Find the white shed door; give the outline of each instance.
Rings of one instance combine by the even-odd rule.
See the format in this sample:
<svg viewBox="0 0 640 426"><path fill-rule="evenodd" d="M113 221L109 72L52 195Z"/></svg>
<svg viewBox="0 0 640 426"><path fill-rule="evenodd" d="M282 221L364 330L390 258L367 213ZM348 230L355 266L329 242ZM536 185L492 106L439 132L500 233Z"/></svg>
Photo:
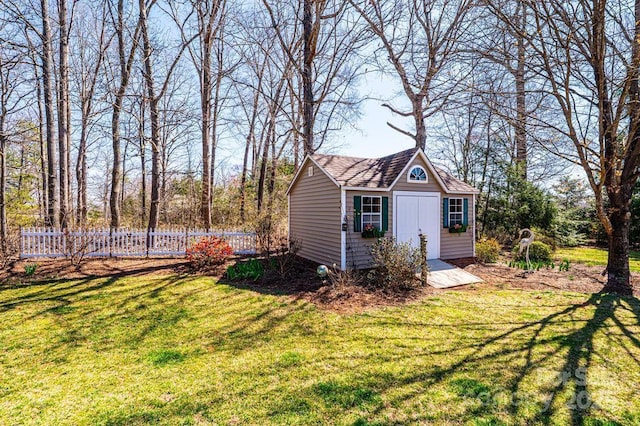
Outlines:
<svg viewBox="0 0 640 426"><path fill-rule="evenodd" d="M396 230L396 239L400 242L409 242L415 247L419 247L419 235L421 232L427 235L427 259L435 259L439 258L440 245L440 212L439 197L436 195L397 195L395 199L395 209L396 215L394 219Z"/></svg>

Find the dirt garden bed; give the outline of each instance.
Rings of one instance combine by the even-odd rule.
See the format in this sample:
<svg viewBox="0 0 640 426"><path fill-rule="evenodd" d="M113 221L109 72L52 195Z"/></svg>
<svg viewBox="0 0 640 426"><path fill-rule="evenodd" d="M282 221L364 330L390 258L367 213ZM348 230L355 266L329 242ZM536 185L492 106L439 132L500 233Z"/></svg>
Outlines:
<svg viewBox="0 0 640 426"><path fill-rule="evenodd" d="M310 302L323 309L346 313L357 312L376 307L395 306L417 301L426 296L447 291L479 291L489 289L507 289L565 291L595 293L602 289L607 277L602 275L603 267L595 267L574 263L567 272L550 269L544 269L525 275L522 270L511 268L503 264L482 265L474 263L472 259L461 259L451 262L482 279L486 282L441 290L430 287L392 293L356 285L333 286L328 280L321 280L315 273L316 264L299 258L292 264L286 279L267 267L264 277L259 280L228 281L224 276L225 267L243 259L233 259L224 266L210 272L196 272L190 269L188 262L183 258L165 258L161 259L88 259L77 268L64 259L21 260L13 263L0 274L0 286L27 285L34 280L71 279L90 277L160 275L178 274L183 275L211 275L222 283L262 293L285 295ZM640 274L632 273L635 285L634 296L640 296ZM35 274L28 276L25 271L25 264L38 264Z"/></svg>

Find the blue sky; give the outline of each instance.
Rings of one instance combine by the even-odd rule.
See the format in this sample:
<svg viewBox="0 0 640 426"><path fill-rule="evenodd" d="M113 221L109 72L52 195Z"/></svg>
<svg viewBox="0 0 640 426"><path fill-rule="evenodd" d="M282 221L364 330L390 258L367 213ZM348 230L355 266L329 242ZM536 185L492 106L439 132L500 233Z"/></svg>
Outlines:
<svg viewBox="0 0 640 426"><path fill-rule="evenodd" d="M399 92L399 84L391 77L386 77L376 73L372 73L365 76L360 84L362 96L367 98L361 106L361 117L355 125L358 130L350 129L345 129L342 134L336 137L337 147L333 150L340 154L359 157L380 157L414 147L415 141L388 126L387 121L403 129L413 131L412 119L396 116L380 104L387 102L397 107L403 107L404 94Z"/></svg>
<svg viewBox="0 0 640 426"><path fill-rule="evenodd" d="M414 140L392 129L387 124L387 120L400 127L409 129L411 121L400 117L396 117L387 109L381 106L381 100L367 100L362 107L362 115L357 125L360 130L349 130L339 137L339 146L336 150L341 154L360 157L380 157L416 146Z"/></svg>

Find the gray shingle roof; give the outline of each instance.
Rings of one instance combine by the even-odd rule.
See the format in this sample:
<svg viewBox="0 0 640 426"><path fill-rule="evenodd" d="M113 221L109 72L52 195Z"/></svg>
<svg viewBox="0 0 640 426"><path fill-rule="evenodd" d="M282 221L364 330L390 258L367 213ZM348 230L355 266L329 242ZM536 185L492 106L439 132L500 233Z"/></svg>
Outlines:
<svg viewBox="0 0 640 426"><path fill-rule="evenodd" d="M334 155L315 154L311 157L330 175L342 186L374 188L389 188L419 148L413 148L380 158L362 158ZM433 167L448 191L465 192L471 193L476 192L475 188L463 182L441 169Z"/></svg>
<svg viewBox="0 0 640 426"><path fill-rule="evenodd" d="M474 193L479 191L477 189L461 180L456 178L447 172L440 168L433 166L434 169L438 174L442 181L449 191L460 192L465 192Z"/></svg>

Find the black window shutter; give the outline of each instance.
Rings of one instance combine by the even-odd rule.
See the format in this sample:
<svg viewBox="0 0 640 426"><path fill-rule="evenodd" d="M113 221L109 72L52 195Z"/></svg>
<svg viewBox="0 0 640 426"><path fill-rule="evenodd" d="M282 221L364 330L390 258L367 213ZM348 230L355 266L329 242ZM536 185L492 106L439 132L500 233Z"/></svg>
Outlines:
<svg viewBox="0 0 640 426"><path fill-rule="evenodd" d="M382 231L388 231L388 197L382 197Z"/></svg>
<svg viewBox="0 0 640 426"><path fill-rule="evenodd" d="M463 201L463 225L468 225L468 198L464 198Z"/></svg>
<svg viewBox="0 0 640 426"><path fill-rule="evenodd" d="M443 198L443 227L445 228L449 228L449 199L447 198Z"/></svg>
<svg viewBox="0 0 640 426"><path fill-rule="evenodd" d="M361 196L354 196L353 201L354 207L353 224L353 228L354 232L362 232L361 227Z"/></svg>

